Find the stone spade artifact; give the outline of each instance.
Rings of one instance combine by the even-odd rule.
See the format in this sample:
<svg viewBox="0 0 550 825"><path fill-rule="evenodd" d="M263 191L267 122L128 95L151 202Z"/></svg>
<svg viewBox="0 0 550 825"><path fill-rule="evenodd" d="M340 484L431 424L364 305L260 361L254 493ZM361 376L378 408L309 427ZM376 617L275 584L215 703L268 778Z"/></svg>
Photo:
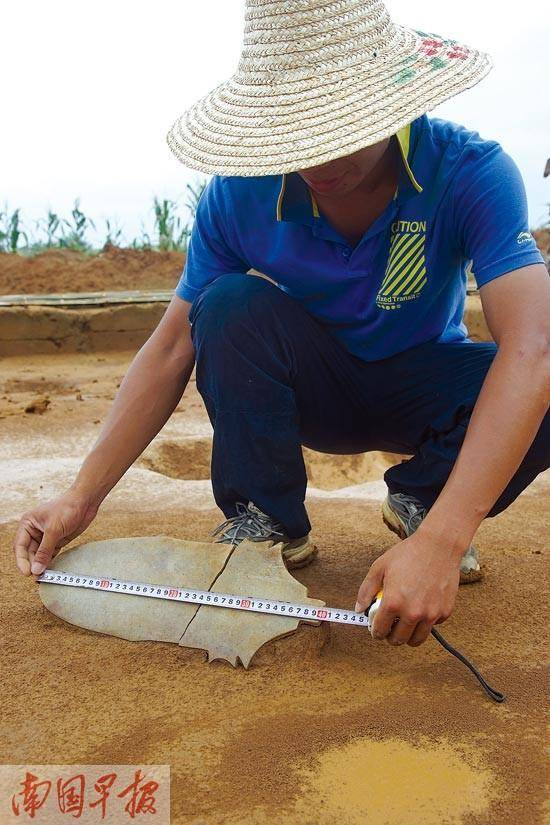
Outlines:
<svg viewBox="0 0 550 825"><path fill-rule="evenodd" d="M317 607L324 607L326 602L308 598L306 588L289 574L282 559L281 544L246 540L237 545L179 540L164 535L89 542L61 552L50 563L49 568L83 576L116 578L172 587L220 591L242 596L255 596L304 603ZM210 661L221 658L236 666L240 661L246 669L256 651L268 641L295 632L300 622L298 618L234 611L223 608L169 601L119 593L68 587L49 583L39 583L39 595L46 608L61 619L83 628L133 641L157 640L206 650ZM307 620L308 624L318 625L319 621Z"/></svg>

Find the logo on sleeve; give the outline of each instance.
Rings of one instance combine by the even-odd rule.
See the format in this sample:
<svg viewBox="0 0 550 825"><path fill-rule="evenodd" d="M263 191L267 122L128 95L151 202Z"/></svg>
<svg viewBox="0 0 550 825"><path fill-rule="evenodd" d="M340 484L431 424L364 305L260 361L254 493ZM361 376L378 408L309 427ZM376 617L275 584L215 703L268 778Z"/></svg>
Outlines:
<svg viewBox="0 0 550 825"><path fill-rule="evenodd" d="M522 245L529 242L534 239L531 233L523 231L518 234L517 239L517 244Z"/></svg>
<svg viewBox="0 0 550 825"><path fill-rule="evenodd" d="M392 224L389 255L383 280L376 298L376 304L379 308L389 310L399 309L403 303L416 299L427 283L425 248L427 221L397 221Z"/></svg>

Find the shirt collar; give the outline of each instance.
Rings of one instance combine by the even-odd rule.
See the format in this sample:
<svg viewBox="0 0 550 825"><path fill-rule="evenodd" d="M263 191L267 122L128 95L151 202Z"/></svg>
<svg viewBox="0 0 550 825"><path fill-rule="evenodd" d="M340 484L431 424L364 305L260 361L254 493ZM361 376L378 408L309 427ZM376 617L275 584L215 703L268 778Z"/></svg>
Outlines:
<svg viewBox="0 0 550 825"><path fill-rule="evenodd" d="M314 220L320 216L319 209L312 192L297 172L282 174L276 205L276 220L298 221L313 225ZM413 151L412 130L414 123L409 123L395 133L403 163L400 173L398 187L393 199L398 199L399 191L408 190L412 194L423 192L423 188L416 178L411 166L411 158Z"/></svg>
<svg viewBox="0 0 550 825"><path fill-rule="evenodd" d="M423 188L415 176L411 167L411 159L414 147L411 149L413 143L412 138L413 123L409 123L395 134L400 149L404 167L410 183L418 193L422 192Z"/></svg>

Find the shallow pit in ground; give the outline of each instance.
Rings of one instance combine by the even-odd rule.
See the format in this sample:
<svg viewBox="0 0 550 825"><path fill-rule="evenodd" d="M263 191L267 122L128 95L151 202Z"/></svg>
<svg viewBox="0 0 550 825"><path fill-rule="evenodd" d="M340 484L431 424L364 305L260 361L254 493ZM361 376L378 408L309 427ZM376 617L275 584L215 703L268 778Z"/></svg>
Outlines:
<svg viewBox="0 0 550 825"><path fill-rule="evenodd" d="M322 490L334 490L371 481L380 480L387 468L401 461L406 456L379 451L348 455L334 455L303 448L303 452L309 485ZM189 436L175 439L158 439L149 446L138 461L137 466L174 478L189 480L209 479L212 447L212 437Z"/></svg>
<svg viewBox="0 0 550 825"><path fill-rule="evenodd" d="M336 455L317 452L307 448L303 448L304 460L310 485L323 490L335 490L340 488L382 479L385 470L401 461L406 456L379 451L374 451L350 455Z"/></svg>
<svg viewBox="0 0 550 825"><path fill-rule="evenodd" d="M212 441L210 437L189 436L176 439L156 439L144 452L135 465L153 471L172 478L192 480L210 479L210 468Z"/></svg>

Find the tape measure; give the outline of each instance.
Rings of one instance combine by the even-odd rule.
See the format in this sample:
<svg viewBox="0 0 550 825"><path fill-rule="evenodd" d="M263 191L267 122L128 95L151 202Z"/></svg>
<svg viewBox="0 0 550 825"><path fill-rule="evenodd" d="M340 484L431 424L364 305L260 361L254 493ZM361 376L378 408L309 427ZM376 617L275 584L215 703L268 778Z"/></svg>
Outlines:
<svg viewBox="0 0 550 825"><path fill-rule="evenodd" d="M145 597L252 612L309 620L364 627L371 631L375 615L380 606L383 594L379 592L368 609L363 614L341 608L320 607L253 596L240 596L196 589L122 580L109 577L93 577L46 569L36 580L37 582ZM505 695L490 686L471 662L444 639L438 631L432 628L430 633L444 648L469 668L490 698L499 703L504 701Z"/></svg>
<svg viewBox="0 0 550 825"><path fill-rule="evenodd" d="M310 620L366 627L370 630L377 605L376 600L367 613L357 613L351 610L340 608L326 608L253 596L241 596L183 587L161 586L139 582L120 580L115 578L80 576L62 571L46 569L37 579L38 582L90 589L165 600L204 605Z"/></svg>

